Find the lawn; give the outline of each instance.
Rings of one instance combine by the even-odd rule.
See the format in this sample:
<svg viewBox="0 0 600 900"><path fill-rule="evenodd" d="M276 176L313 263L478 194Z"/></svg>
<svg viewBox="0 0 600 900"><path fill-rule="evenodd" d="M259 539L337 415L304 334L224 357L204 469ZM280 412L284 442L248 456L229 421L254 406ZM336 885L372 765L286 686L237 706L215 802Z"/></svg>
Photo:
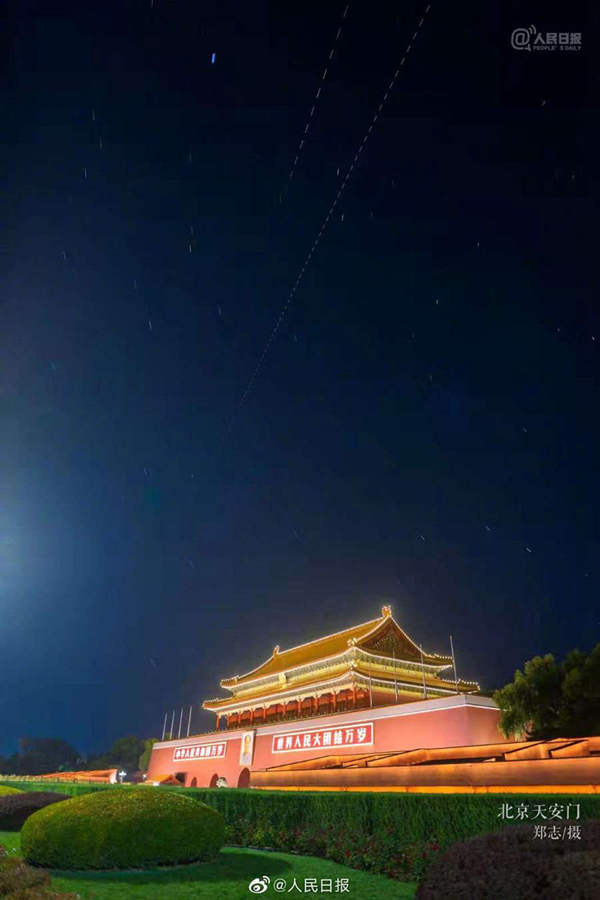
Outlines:
<svg viewBox="0 0 600 900"><path fill-rule="evenodd" d="M271 852L232 848L226 848L220 854L217 862L186 866L167 870L160 869L126 873L101 872L93 873L52 872L52 883L57 889L76 891L84 898L99 900L169 900L179 898L187 900L241 900L252 896L247 885L258 876L269 876L270 884L264 895L268 899L283 893L296 898L304 893L304 879L317 879L317 896L343 896L342 891L336 889L336 879L348 879L349 891L344 895L359 900L402 900L414 897L416 885L400 883L382 876L364 873L321 859L277 852ZM20 837L18 833L0 832L0 843L8 849L19 851ZM332 879L332 887L325 892L320 891L321 879ZM278 893L273 889L277 879L285 879L285 885ZM300 890L293 887L294 877Z"/></svg>

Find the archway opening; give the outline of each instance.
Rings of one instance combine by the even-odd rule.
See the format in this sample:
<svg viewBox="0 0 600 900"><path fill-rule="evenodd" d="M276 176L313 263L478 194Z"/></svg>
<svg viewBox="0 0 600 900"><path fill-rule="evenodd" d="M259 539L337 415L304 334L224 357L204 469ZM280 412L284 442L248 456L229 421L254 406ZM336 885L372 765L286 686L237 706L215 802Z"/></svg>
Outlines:
<svg viewBox="0 0 600 900"><path fill-rule="evenodd" d="M190 787L197 787L197 778L195 777L191 778Z"/></svg>
<svg viewBox="0 0 600 900"><path fill-rule="evenodd" d="M210 788L216 788L217 784L218 776L216 772L211 778L209 785Z"/></svg>
<svg viewBox="0 0 600 900"><path fill-rule="evenodd" d="M238 785L237 783L238 788L245 788L249 787L250 777L250 773L248 768L243 768L240 773L238 780Z"/></svg>

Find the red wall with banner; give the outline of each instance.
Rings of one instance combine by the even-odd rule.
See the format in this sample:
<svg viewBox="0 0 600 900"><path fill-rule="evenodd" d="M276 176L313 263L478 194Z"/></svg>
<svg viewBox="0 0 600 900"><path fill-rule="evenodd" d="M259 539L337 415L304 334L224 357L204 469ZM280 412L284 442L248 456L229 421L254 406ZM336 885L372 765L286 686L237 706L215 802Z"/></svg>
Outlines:
<svg viewBox="0 0 600 900"><path fill-rule="evenodd" d="M188 786L206 787L217 786L217 779L225 779L228 787L247 786L252 771L332 754L357 754L364 748L364 753L496 743L506 740L498 730L499 710L492 700L478 695L459 694L442 698L359 710L256 727L252 730L224 730L171 741L159 742L154 745L147 775L147 782L159 781L167 775L176 775Z"/></svg>

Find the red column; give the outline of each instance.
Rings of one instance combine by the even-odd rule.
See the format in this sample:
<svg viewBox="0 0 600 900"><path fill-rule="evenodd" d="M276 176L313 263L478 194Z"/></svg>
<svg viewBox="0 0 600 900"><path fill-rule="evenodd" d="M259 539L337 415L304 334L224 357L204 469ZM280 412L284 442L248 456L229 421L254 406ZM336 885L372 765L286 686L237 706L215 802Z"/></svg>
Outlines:
<svg viewBox="0 0 600 900"><path fill-rule="evenodd" d="M219 730L220 724L220 715L217 714L216 721L216 729Z"/></svg>
<svg viewBox="0 0 600 900"><path fill-rule="evenodd" d="M297 701L297 718L300 718L301 716L301 712L302 702L299 698Z"/></svg>
<svg viewBox="0 0 600 900"><path fill-rule="evenodd" d="M254 724L254 710L253 708L250 712L250 725L253 726Z"/></svg>
<svg viewBox="0 0 600 900"><path fill-rule="evenodd" d="M337 697L337 695L335 691L332 691L332 695L333 709L334 713L336 711Z"/></svg>
<svg viewBox="0 0 600 900"><path fill-rule="evenodd" d="M357 702L357 695L356 688L357 687L353 686L352 691L353 707L356 708Z"/></svg>

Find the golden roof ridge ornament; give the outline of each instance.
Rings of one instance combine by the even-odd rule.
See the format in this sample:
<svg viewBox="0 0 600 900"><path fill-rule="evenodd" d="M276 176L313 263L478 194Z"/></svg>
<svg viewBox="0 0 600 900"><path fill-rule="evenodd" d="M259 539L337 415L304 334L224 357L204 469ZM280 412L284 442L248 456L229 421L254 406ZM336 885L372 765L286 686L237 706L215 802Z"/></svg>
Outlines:
<svg viewBox="0 0 600 900"><path fill-rule="evenodd" d="M381 608L381 613L382 617L386 618L392 616L392 610L390 605L383 605Z"/></svg>

